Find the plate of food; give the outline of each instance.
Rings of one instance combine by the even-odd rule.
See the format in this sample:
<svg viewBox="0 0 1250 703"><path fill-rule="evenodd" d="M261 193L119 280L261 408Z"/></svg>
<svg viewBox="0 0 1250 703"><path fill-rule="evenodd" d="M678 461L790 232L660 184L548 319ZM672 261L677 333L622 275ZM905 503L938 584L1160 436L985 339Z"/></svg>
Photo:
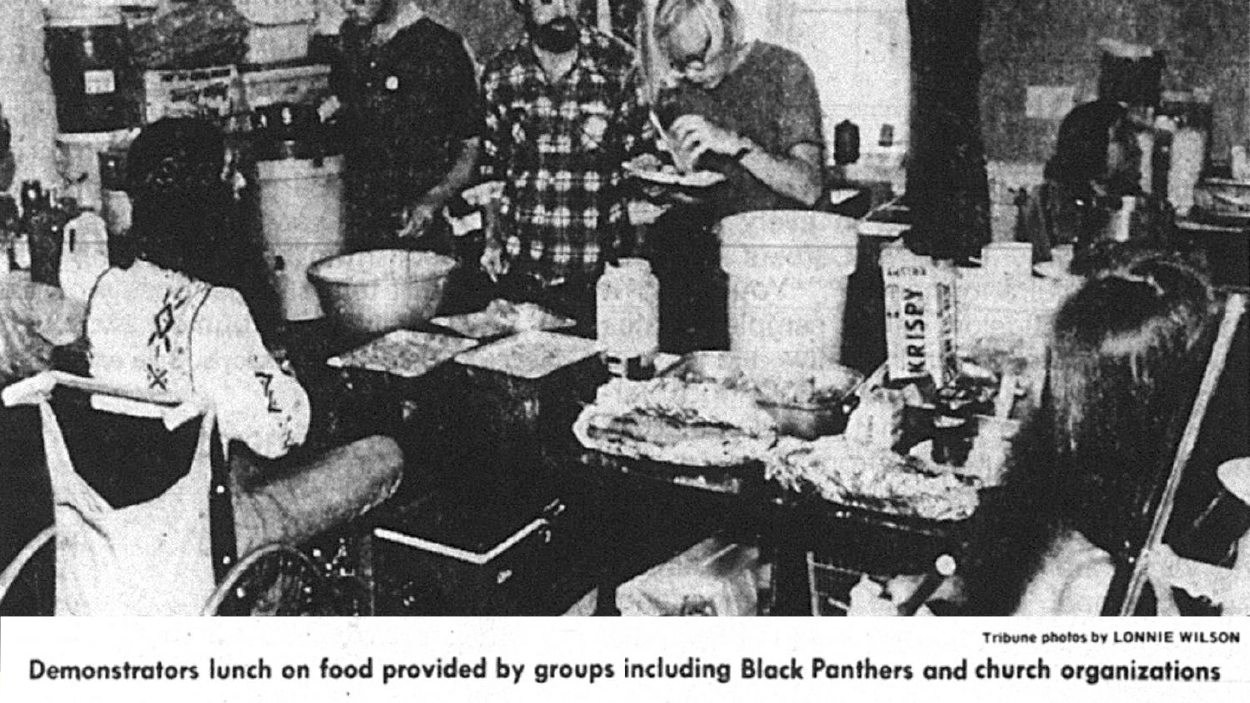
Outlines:
<svg viewBox="0 0 1250 703"><path fill-rule="evenodd" d="M436 317L429 320L434 324L444 327L472 339L487 339L506 336L530 330L549 330L566 328L576 325L576 320L555 314L536 304L527 302L517 303L503 299L494 299L483 310L461 315Z"/></svg>
<svg viewBox="0 0 1250 703"><path fill-rule="evenodd" d="M921 458L897 453L882 447L838 435L809 441L783 437L765 459L765 475L787 489L798 492L816 492L823 500L879 512L945 522L962 520L971 516L980 502L975 481L937 470Z"/></svg>
<svg viewBox="0 0 1250 703"><path fill-rule="evenodd" d="M726 176L718 171L703 170L684 172L679 171L675 165L667 164L653 167L633 164L626 164L624 168L629 175L643 181L656 184L686 188L702 189L712 187L726 180Z"/></svg>
<svg viewBox="0 0 1250 703"><path fill-rule="evenodd" d="M774 420L758 406L751 394L708 383L687 383L677 378L663 377L645 381L613 380L599 389L595 401L582 410L573 427L573 432L584 447L608 454L691 467L733 467L760 460L777 439Z"/></svg>

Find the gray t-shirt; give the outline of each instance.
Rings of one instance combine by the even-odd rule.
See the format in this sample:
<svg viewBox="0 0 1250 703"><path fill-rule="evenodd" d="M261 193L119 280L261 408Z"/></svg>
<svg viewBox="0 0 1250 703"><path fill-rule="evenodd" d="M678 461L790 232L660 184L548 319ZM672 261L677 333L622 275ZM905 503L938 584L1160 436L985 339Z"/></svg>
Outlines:
<svg viewBox="0 0 1250 703"><path fill-rule="evenodd" d="M712 90L684 84L660 98L662 117L669 121L683 114L699 114L718 126L750 138L773 155L786 155L797 144L809 143L821 148L823 157L822 112L813 73L797 53L776 45L756 41L741 65ZM715 189L710 202L718 217L740 212L769 209L805 208L799 202L776 193L752 175L732 158L717 154L707 154L700 160L699 167L723 172L728 178L727 185Z"/></svg>

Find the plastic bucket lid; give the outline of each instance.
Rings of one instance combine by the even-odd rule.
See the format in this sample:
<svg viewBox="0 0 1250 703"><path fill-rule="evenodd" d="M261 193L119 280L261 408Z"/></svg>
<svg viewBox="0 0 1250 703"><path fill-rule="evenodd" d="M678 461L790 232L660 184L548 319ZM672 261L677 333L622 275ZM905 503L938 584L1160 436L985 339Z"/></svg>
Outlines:
<svg viewBox="0 0 1250 703"><path fill-rule="evenodd" d="M344 168L344 159L341 155L327 156L322 159L294 159L260 160L256 162L257 174L260 181L294 180L320 178L341 173Z"/></svg>
<svg viewBox="0 0 1250 703"><path fill-rule="evenodd" d="M717 226L721 244L721 266L732 277L736 275L754 276L784 272L788 275L849 276L856 268L858 243L857 222L853 219L828 213L790 210L771 210L736 214L721 220Z"/></svg>
<svg viewBox="0 0 1250 703"><path fill-rule="evenodd" d="M765 210L736 214L725 218L718 224L721 246L805 248L855 248L858 242L857 221L851 218L830 213L798 210Z"/></svg>

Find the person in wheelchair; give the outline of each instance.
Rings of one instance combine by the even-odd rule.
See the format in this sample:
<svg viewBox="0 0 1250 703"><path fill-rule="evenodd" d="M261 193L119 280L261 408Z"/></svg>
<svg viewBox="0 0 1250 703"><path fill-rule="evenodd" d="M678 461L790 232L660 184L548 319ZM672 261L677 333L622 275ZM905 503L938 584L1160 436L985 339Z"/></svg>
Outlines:
<svg viewBox="0 0 1250 703"><path fill-rule="evenodd" d="M211 403L222 440L233 445L231 453L231 487L239 555L273 541L297 544L378 504L392 494L400 481L402 457L394 440L374 436L297 463L271 463L305 442L310 416L309 397L293 373L275 360L266 348L253 315L269 313L261 282L256 281L259 251L248 245L245 231L232 221L239 178L231 170L222 133L209 122L191 118L167 118L145 127L132 144L127 159L127 187L133 203L132 229L133 257L125 257L99 276L88 301L85 330L91 376L122 387L139 387L178 396L198 395Z"/></svg>
<svg viewBox="0 0 1250 703"><path fill-rule="evenodd" d="M277 364L265 347L251 312L266 305L240 254L258 253L232 219L234 182L226 163L224 137L211 123L188 118L164 119L143 129L129 149L127 189L134 205L130 240L136 249L99 277L89 298L86 328L91 375L124 386L137 386L181 396L197 393L214 403L222 436L229 440L240 440L262 457L278 458L303 441L309 425L309 400L299 382ZM240 291L249 290L250 304Z"/></svg>

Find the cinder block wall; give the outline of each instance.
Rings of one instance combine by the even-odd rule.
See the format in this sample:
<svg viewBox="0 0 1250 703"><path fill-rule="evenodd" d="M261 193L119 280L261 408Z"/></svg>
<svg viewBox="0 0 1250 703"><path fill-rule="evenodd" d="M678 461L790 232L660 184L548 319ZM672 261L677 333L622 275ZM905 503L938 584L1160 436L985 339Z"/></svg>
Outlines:
<svg viewBox="0 0 1250 703"><path fill-rule="evenodd" d="M1232 144L1250 142L1250 1L1238 0L987 0L982 37L983 75L981 93L984 136L989 159L1009 161L1044 161L1051 154L1059 120L1027 118L1024 111L1027 86L1075 86L1078 101L1095 96L1100 52L1096 44L1102 37L1151 46L1166 51L1167 65L1163 80L1165 90L1211 89L1213 97L1213 155L1223 158Z"/></svg>

